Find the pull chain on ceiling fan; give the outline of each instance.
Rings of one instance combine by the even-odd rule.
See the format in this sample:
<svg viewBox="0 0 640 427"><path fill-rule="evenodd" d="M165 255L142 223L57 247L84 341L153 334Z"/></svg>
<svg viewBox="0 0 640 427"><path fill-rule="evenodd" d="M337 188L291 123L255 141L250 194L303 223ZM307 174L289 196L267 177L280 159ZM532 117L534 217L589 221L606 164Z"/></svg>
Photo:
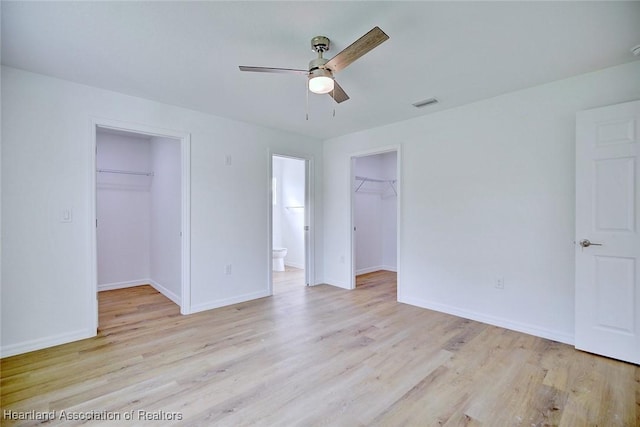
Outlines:
<svg viewBox="0 0 640 427"><path fill-rule="evenodd" d="M338 103L346 101L349 97L339 84L335 81L334 74L343 69L388 39L390 37L377 26L329 60L323 57L323 53L329 51L330 45L330 39L325 36L316 36L311 41L312 50L318 53L318 57L310 61L308 70L298 69L246 66L238 66L241 71L274 73L301 74L308 75L308 88L311 92L319 94L328 94Z"/></svg>

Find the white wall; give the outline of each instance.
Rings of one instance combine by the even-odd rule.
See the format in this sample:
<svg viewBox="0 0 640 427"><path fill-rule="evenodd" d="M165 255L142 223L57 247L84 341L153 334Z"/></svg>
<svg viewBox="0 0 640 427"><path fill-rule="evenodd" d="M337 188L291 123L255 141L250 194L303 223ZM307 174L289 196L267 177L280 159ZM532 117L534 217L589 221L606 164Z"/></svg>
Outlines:
<svg viewBox="0 0 640 427"><path fill-rule="evenodd" d="M393 271L397 271L397 207L398 203L397 190L397 181L392 188L385 186L381 195L382 235L382 267L387 270ZM383 159L382 166L384 179L393 180L397 180L397 151L382 154Z"/></svg>
<svg viewBox="0 0 640 427"><path fill-rule="evenodd" d="M2 71L2 231L2 355L14 354L95 335L95 314L90 307L96 296L92 288L90 235L96 230L91 216L92 202L90 197L92 118L102 118L189 133L191 137L191 301L193 311L202 310L268 295L271 254L268 238L269 178L270 151L285 154L305 154L315 159L316 233L322 237L322 154L320 141L298 135L243 123L156 102L4 67ZM322 239L316 239L316 272L322 273ZM73 222L60 222L60 216L64 209L73 209ZM232 275L225 275L226 264L232 264ZM315 276L311 284L322 282L322 276ZM227 156L231 156L231 165L225 165Z"/></svg>
<svg viewBox="0 0 640 427"><path fill-rule="evenodd" d="M151 141L151 167L154 173L150 191L151 195L150 204L150 280L152 285L175 302L180 304L181 294L181 213L181 158L180 141L169 138L154 137Z"/></svg>
<svg viewBox="0 0 640 427"><path fill-rule="evenodd" d="M282 188L283 166L282 157L273 157L272 166L272 176L275 180L275 204L272 205L272 247L284 247L282 232L283 213L282 202Z"/></svg>
<svg viewBox="0 0 640 427"><path fill-rule="evenodd" d="M304 268L305 259L304 242L304 229L305 213L304 208L299 208L305 205L305 161L300 159L282 158L283 163L281 184L282 194L281 213L283 218L282 225L282 240L283 246L287 248L288 252L284 264L298 268Z"/></svg>
<svg viewBox="0 0 640 427"><path fill-rule="evenodd" d="M349 171L351 154L389 145L389 141L401 143L401 213L399 276L399 301L451 313L566 342L573 341L574 290L574 162L575 113L580 110L623 102L640 98L640 61L631 63L516 92L407 121L331 139L324 143L325 280L338 286L348 287L351 268L347 255L349 250ZM494 286L497 278L504 278L505 288L501 291Z"/></svg>
<svg viewBox="0 0 640 427"><path fill-rule="evenodd" d="M98 289L111 289L132 285L147 283L150 276L150 191L152 178L148 176L105 173L96 173L96 202L98 225L96 230L97 238L97 261ZM96 136L97 154L97 169L137 171L151 171L151 149L149 139L98 132Z"/></svg>
<svg viewBox="0 0 640 427"><path fill-rule="evenodd" d="M381 229L381 201L378 184L373 182L363 182L356 180L354 191L359 190L354 193L353 205L354 213L355 240L354 245L356 274L360 274L378 270L378 266L381 264L382 256ZM379 179L381 164L379 155L354 158L354 175L359 176Z"/></svg>
<svg viewBox="0 0 640 427"><path fill-rule="evenodd" d="M355 250L356 275L379 270L382 263L382 251L381 226L382 220L381 213L381 200L379 195L374 193L363 193L359 192L355 194L354 205L354 216L355 238L354 246Z"/></svg>

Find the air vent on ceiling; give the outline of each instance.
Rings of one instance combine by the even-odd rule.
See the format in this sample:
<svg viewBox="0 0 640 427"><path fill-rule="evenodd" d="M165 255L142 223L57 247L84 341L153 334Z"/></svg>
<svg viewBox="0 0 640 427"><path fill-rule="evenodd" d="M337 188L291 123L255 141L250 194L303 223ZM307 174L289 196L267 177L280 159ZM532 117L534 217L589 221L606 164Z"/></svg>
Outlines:
<svg viewBox="0 0 640 427"><path fill-rule="evenodd" d="M412 104L413 106L417 108L421 108L430 105L436 104L440 101L438 99L434 98L429 98Z"/></svg>

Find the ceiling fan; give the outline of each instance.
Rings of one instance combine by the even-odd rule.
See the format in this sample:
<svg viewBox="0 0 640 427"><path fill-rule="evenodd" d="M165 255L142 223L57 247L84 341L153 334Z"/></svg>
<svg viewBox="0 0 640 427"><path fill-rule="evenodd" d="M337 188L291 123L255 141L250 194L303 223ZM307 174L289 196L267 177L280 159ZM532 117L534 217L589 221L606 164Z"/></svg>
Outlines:
<svg viewBox="0 0 640 427"><path fill-rule="evenodd" d="M325 36L317 36L311 39L312 50L318 53L318 57L310 61L308 70L297 69L245 66L239 66L240 71L275 73L303 74L308 76L308 87L311 92L319 94L329 94L338 104L350 98L334 78L334 74L343 69L388 39L390 37L377 26L330 59L323 58L323 53L329 51L330 45L330 39Z"/></svg>

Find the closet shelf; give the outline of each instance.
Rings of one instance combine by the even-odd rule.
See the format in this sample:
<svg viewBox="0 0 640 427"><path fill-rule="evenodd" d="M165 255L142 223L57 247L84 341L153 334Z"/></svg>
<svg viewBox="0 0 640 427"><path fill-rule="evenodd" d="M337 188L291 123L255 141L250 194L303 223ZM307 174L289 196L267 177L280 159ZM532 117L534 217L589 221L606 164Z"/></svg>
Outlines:
<svg viewBox="0 0 640 427"><path fill-rule="evenodd" d="M112 169L97 169L97 172L102 173L123 174L133 175L146 176L154 176L154 172L133 171L122 170Z"/></svg>

